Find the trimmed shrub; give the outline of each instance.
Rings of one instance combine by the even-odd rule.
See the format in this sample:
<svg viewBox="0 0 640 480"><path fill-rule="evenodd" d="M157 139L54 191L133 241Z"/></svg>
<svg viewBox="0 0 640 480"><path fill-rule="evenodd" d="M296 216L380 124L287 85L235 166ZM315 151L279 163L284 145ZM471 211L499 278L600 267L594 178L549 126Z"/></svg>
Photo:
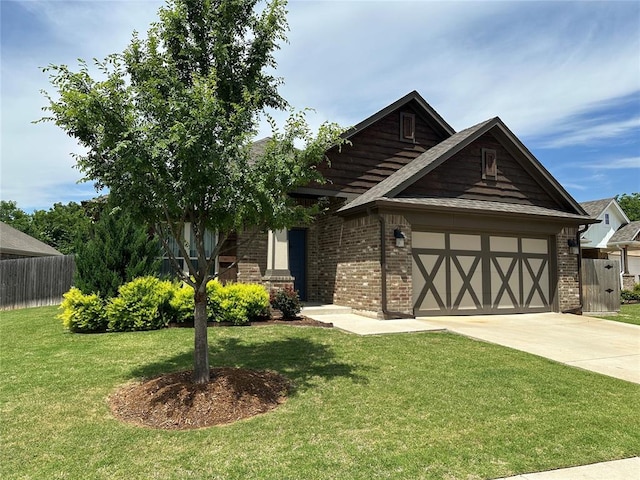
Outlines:
<svg viewBox="0 0 640 480"><path fill-rule="evenodd" d="M270 297L270 301L272 308L276 309L281 311L284 319L289 319L296 318L300 312L302 307L299 297L298 292L289 287L285 287L285 288L272 291Z"/></svg>
<svg viewBox="0 0 640 480"><path fill-rule="evenodd" d="M77 333L81 333L102 332L106 330L108 321L106 317L104 301L98 295L94 294L87 295L82 293L78 288L73 287L63 295L63 300L59 308L63 311L56 317L61 320L64 326L72 332Z"/></svg>
<svg viewBox="0 0 640 480"><path fill-rule="evenodd" d="M221 291L225 287L216 279L210 280L207 284L207 307L208 319L211 321L215 321L216 312L218 312L220 308L219 304Z"/></svg>
<svg viewBox="0 0 640 480"><path fill-rule="evenodd" d="M192 322L194 319L194 310L195 306L194 299L194 292L193 288L186 284L174 285L173 295L170 301L171 312L173 320L178 323Z"/></svg>
<svg viewBox="0 0 640 480"><path fill-rule="evenodd" d="M268 316L270 304L268 292L264 286L256 284L231 284L224 288L235 288L239 291L240 300L246 309L248 320L254 320L259 318Z"/></svg>
<svg viewBox="0 0 640 480"><path fill-rule="evenodd" d="M170 303L174 290L173 284L169 281L163 281L151 276L138 278L121 286L118 291L118 297L111 299L107 306L108 327L109 331L133 331L158 329L167 326L171 317L171 310Z"/></svg>
<svg viewBox="0 0 640 480"><path fill-rule="evenodd" d="M236 325L247 323L252 320L268 315L269 303L269 296L265 288L261 285L236 283L223 286L218 283L209 292L209 297L211 300L211 313L215 321L220 322L230 322Z"/></svg>

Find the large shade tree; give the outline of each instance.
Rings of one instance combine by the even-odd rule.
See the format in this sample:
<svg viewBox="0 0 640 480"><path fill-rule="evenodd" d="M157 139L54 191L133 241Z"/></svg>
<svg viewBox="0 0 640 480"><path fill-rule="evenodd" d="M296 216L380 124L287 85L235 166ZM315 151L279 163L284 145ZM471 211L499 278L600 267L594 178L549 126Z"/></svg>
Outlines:
<svg viewBox="0 0 640 480"><path fill-rule="evenodd" d="M177 273L194 289L195 314L194 382L203 383L210 381L206 319L206 288L212 265L229 233L284 228L309 219L312 212L294 203L288 194L300 186L322 180L314 166L323 160L326 149L340 141L337 125L324 123L315 135L309 131L303 112L292 112L282 130L275 128L271 140L259 158L252 157L251 146L260 121L269 109L285 109L289 107L277 90L282 81L273 75L276 65L274 55L287 30L285 1L275 0L263 5L256 0L169 0L144 39L135 34L125 51L95 62L95 79L87 63L81 61L77 72L61 64L46 67L57 95L46 94L48 117L87 149L85 154L77 155L77 164L87 180L94 181L97 189L108 188L111 202L156 230ZM190 262L189 245L185 245L182 233L186 223L191 223L198 262ZM183 274L168 243L174 238L187 265L189 274ZM217 232L217 243L210 253L205 252L205 230Z"/></svg>

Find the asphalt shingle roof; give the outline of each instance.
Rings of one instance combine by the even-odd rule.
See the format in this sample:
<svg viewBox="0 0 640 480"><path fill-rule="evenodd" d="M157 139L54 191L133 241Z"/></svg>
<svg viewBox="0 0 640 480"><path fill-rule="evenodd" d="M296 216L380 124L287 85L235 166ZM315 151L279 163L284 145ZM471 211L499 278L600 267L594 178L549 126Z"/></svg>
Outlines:
<svg viewBox="0 0 640 480"><path fill-rule="evenodd" d="M579 203L587 213L592 216L596 217L602 213L609 205L616 198L612 197L603 199L584 202Z"/></svg>
<svg viewBox="0 0 640 480"><path fill-rule="evenodd" d="M635 221L627 224L619 228L614 234L611 238L608 243L611 244L620 244L636 242L640 242L640 221Z"/></svg>
<svg viewBox="0 0 640 480"><path fill-rule="evenodd" d="M50 246L14 228L7 224L0 222L0 252L8 254L31 256L45 256L62 255L62 253Z"/></svg>

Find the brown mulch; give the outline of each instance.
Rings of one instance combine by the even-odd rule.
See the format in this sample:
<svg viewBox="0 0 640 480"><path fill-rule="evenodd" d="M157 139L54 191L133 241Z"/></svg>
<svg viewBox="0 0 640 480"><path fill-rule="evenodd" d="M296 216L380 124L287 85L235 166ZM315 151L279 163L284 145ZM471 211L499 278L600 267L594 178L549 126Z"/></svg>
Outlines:
<svg viewBox="0 0 640 480"><path fill-rule="evenodd" d="M317 327L332 328L333 324L329 322L323 322L303 316L299 316L292 319L284 319L277 313L270 318L256 320L239 326L245 327L248 326L266 326L276 324L284 324L294 326L302 326ZM170 323L169 328L193 328L193 322L186 322L182 323ZM231 324L215 322L208 322L208 327L225 327L232 326Z"/></svg>
<svg viewBox="0 0 640 480"><path fill-rule="evenodd" d="M145 427L173 430L185 430L226 424L257 415L272 410L285 401L291 387L290 381L276 372L225 367L211 369L211 381L207 384L196 384L191 381L192 371L186 371L168 374L140 383L127 384L108 398L109 405L114 416L126 422Z"/></svg>
<svg viewBox="0 0 640 480"><path fill-rule="evenodd" d="M333 327L333 324L329 322L323 322L303 316L299 316L293 319L285 319L281 318L281 315L275 314L270 319L255 321L249 323L253 326L260 326L274 324L284 324L298 326L326 327L330 328Z"/></svg>
<svg viewBox="0 0 640 480"><path fill-rule="evenodd" d="M144 427L172 430L182 430L200 428L226 424L267 412L275 408L285 400L291 388L290 382L284 377L274 371L261 371L237 368L224 367L211 369L211 381L207 384L195 384L191 381L192 371L185 371L163 375L146 381L127 384L110 396L108 402L113 415L123 421ZM279 311L274 311L272 317L251 322L246 326L265 326L275 324L285 324L293 326L320 327L333 327L333 323L326 323L302 316L291 319L283 319ZM169 325L173 327L192 328L194 323ZM223 327L227 325L209 321L209 327Z"/></svg>

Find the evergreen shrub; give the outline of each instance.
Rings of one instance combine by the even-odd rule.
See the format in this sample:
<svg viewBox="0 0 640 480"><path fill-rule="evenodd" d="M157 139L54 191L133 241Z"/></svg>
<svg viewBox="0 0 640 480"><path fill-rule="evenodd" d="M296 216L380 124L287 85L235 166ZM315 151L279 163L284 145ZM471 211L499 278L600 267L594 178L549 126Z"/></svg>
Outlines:
<svg viewBox="0 0 640 480"><path fill-rule="evenodd" d="M95 293L106 299L116 296L120 286L138 277L158 274L161 262L160 258L161 252L158 240L149 234L146 228L136 223L125 213L121 211L110 211L106 207L94 225L91 238L86 242L79 243L76 247L76 272L73 284L86 294Z"/></svg>
<svg viewBox="0 0 640 480"><path fill-rule="evenodd" d="M118 296L111 299L107 306L108 327L109 331L131 331L159 329L167 326L171 319L171 309L170 302L175 289L174 285L169 280L160 280L152 275L138 278L121 286L118 291Z"/></svg>
<svg viewBox="0 0 640 480"><path fill-rule="evenodd" d="M252 284L233 283L222 286L218 283L209 292L209 297L211 300L211 311L214 321L221 322L230 322L236 325L244 324L269 314L269 296L266 290L262 285Z"/></svg>
<svg viewBox="0 0 640 480"><path fill-rule="evenodd" d="M193 288L186 284L182 283L183 284L174 284L173 296L170 301L170 305L172 313L172 319L177 323L193 322L195 305L194 298L194 292Z"/></svg>
<svg viewBox="0 0 640 480"><path fill-rule="evenodd" d="M640 284L635 284L633 290L621 290L621 299L622 303L633 303L640 302Z"/></svg>
<svg viewBox="0 0 640 480"><path fill-rule="evenodd" d="M96 294L85 295L77 288L73 287L63 295L63 300L60 306L62 312L57 316L66 328L75 333L85 333L102 332L106 330L108 322L105 313L105 308L104 301Z"/></svg>

